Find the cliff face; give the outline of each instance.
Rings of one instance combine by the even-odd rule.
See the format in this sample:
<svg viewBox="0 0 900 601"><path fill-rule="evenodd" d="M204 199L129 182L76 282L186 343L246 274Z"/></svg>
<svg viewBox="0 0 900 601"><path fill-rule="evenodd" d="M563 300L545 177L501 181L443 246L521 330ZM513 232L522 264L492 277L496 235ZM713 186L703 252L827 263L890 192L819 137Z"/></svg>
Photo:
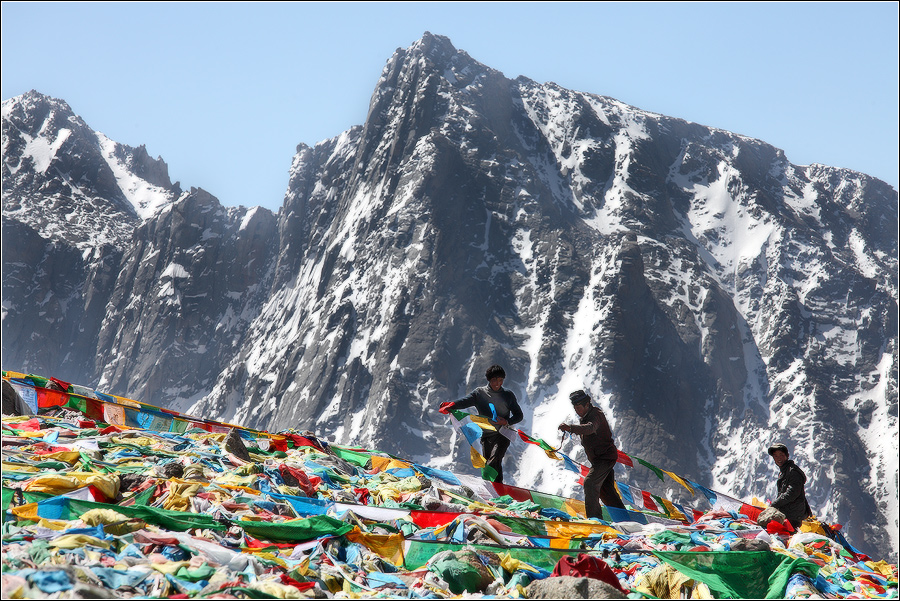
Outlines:
<svg viewBox="0 0 900 601"><path fill-rule="evenodd" d="M308 428L337 441L377 448L439 466L468 464L468 452L435 409L483 382L484 368L500 362L527 415L521 429L555 441L557 424L572 413L566 396L577 387L589 389L610 418L620 448L717 490L746 498L774 494L775 469L764 450L774 441L784 441L809 477L808 494L815 513L844 524L850 540L889 556L897 529L897 191L861 173L821 166L792 166L782 152L758 140L639 110L612 99L504 76L455 49L447 39L429 34L389 60L373 95L366 123L313 147L298 147L281 211L226 209L202 189L176 195L158 162L137 161L147 185L171 191L148 215L128 217L128 226L103 247L65 228L66 236L35 223L20 188L4 191L4 365L56 374L57 365L77 366L112 390L209 417L272 430ZM511 481L551 492L574 492L571 475L530 452L506 458ZM12 141L21 116L4 105L4 179L30 170L37 190L53 171L7 167L28 153ZM636 486L660 488L655 476L635 468L624 475ZM111 189L103 207L130 207ZM52 363L68 352L80 362ZM70 297L67 310L52 307Z"/></svg>

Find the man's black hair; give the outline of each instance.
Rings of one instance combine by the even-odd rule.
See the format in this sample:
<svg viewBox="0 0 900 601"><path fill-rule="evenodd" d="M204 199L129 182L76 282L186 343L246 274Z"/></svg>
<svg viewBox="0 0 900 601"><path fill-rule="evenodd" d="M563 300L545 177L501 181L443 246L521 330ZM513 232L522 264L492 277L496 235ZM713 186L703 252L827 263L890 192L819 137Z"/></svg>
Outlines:
<svg viewBox="0 0 900 601"><path fill-rule="evenodd" d="M782 443L776 443L768 448L768 454L774 456L774 452L781 451L785 453L785 455L789 457L789 452L787 447Z"/></svg>
<svg viewBox="0 0 900 601"><path fill-rule="evenodd" d="M499 365L493 365L487 369L485 374L488 381L496 377L506 378L506 374L504 369Z"/></svg>

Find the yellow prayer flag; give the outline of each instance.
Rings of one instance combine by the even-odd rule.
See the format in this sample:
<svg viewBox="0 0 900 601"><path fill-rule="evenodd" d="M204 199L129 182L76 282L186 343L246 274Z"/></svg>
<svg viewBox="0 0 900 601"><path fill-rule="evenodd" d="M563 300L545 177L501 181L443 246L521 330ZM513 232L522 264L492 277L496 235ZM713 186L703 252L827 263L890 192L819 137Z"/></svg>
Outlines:
<svg viewBox="0 0 900 601"><path fill-rule="evenodd" d="M683 479L679 476L671 472L666 470L661 470L665 473L688 490L692 496L696 494L694 489Z"/></svg>
<svg viewBox="0 0 900 601"><path fill-rule="evenodd" d="M674 506L672 502L666 499L660 499L668 512L670 517L677 520L688 521L685 515L681 512Z"/></svg>
<svg viewBox="0 0 900 601"><path fill-rule="evenodd" d="M470 457L473 467L477 468L481 468L485 467L486 463L485 458L481 454L476 451L474 447L470 447Z"/></svg>
<svg viewBox="0 0 900 601"><path fill-rule="evenodd" d="M499 553L500 563L501 567L509 573L512 574L517 571L520 570L526 571L538 574L539 570L532 566L520 560L511 557L509 552Z"/></svg>
<svg viewBox="0 0 900 601"><path fill-rule="evenodd" d="M40 456L42 460L55 460L67 463L73 465L81 459L81 454L77 451L56 451L58 452L48 453Z"/></svg>
<svg viewBox="0 0 900 601"><path fill-rule="evenodd" d="M11 506L7 511L21 519L25 519L33 521L40 519L37 512L38 506L37 502L28 503L18 506Z"/></svg>
<svg viewBox="0 0 900 601"><path fill-rule="evenodd" d="M169 574L174 576L180 568L190 568L190 561L167 561L163 563L152 563L150 567L164 574Z"/></svg>
<svg viewBox="0 0 900 601"><path fill-rule="evenodd" d="M76 549L88 546L100 547L106 549L110 548L111 543L85 534L69 534L55 538L49 542L49 546L64 549Z"/></svg>
<svg viewBox="0 0 900 601"><path fill-rule="evenodd" d="M893 575L892 566L884 560L881 560L877 562L869 561L865 562L865 565L882 575L892 579Z"/></svg>
<svg viewBox="0 0 900 601"><path fill-rule="evenodd" d="M391 458L372 455L371 457L371 461L373 468L380 472L388 469L401 468L409 468L412 464Z"/></svg>
<svg viewBox="0 0 900 601"><path fill-rule="evenodd" d="M594 534L610 533L617 534L621 533L613 527L606 525L595 523L584 523L557 521L546 521L545 526L548 536L556 538L570 539L573 538L587 538Z"/></svg>
<svg viewBox="0 0 900 601"><path fill-rule="evenodd" d="M107 498L115 499L119 491L120 481L118 475L101 474L90 472L69 472L64 474L49 474L36 477L24 486L24 490L31 492L44 492L58 495L90 485L96 486Z"/></svg>
<svg viewBox="0 0 900 601"><path fill-rule="evenodd" d="M43 471L43 469L35 466L21 464L9 462L2 462L2 471L5 472L28 473L37 473Z"/></svg>
<svg viewBox="0 0 900 601"><path fill-rule="evenodd" d="M550 539L549 543L549 547L553 549L569 549L573 548L573 543L572 539L566 538L557 538L555 537ZM577 545L580 546L580 543Z"/></svg>
<svg viewBox="0 0 900 601"><path fill-rule="evenodd" d="M565 501L565 506L564 510L570 515L574 517L584 517L586 512L584 501L568 498Z"/></svg>
<svg viewBox="0 0 900 601"><path fill-rule="evenodd" d="M483 429L488 430L492 430L496 431L498 429L493 425L492 425L488 419L484 417L477 415L470 415L469 420L479 425Z"/></svg>
<svg viewBox="0 0 900 601"><path fill-rule="evenodd" d="M36 527L60 531L68 529L70 527L70 523L65 520L59 520L42 518L38 518L36 521Z"/></svg>
<svg viewBox="0 0 900 601"><path fill-rule="evenodd" d="M404 561L403 551L404 543L404 538L402 534L380 535L364 533L357 527L344 536L349 540L361 544L396 566L402 566Z"/></svg>
<svg viewBox="0 0 900 601"><path fill-rule="evenodd" d="M46 435L43 431L39 430L37 431L20 431L16 436L23 438L42 438Z"/></svg>

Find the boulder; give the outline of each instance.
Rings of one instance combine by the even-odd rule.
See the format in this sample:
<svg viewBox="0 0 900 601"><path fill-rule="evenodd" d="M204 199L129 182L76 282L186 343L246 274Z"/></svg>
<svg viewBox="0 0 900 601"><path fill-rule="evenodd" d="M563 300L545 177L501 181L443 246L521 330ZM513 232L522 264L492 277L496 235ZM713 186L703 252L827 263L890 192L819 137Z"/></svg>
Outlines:
<svg viewBox="0 0 900 601"><path fill-rule="evenodd" d="M758 539L750 539L740 538L730 544L730 551L771 551L771 547L766 541Z"/></svg>
<svg viewBox="0 0 900 601"><path fill-rule="evenodd" d="M628 598L622 592L606 582L592 578L565 576L559 576L534 581L526 587L526 591L528 599L623 599Z"/></svg>
<svg viewBox="0 0 900 601"><path fill-rule="evenodd" d="M761 528L766 528L770 521L775 521L782 524L788 519L785 515L774 507L768 507L762 511L757 519L757 523Z"/></svg>
<svg viewBox="0 0 900 601"><path fill-rule="evenodd" d="M242 439L236 429L232 429L227 436L224 442L224 447L227 452L244 461L248 462L252 461L248 450Z"/></svg>

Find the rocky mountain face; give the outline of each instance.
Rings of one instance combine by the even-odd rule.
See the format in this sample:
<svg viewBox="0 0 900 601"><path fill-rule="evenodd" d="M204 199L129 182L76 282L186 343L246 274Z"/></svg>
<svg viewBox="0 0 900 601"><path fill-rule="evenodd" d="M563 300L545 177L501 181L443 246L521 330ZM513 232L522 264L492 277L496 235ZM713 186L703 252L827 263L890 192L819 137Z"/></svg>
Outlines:
<svg viewBox="0 0 900 601"><path fill-rule="evenodd" d="M32 92L2 104L2 173L3 363L37 369L53 369L73 379L97 374L95 360L97 337L123 256L133 232L141 222L141 213L173 201L181 194L179 185L170 183L165 162L151 159L143 147L133 148L118 144L87 126L64 102Z"/></svg>
<svg viewBox="0 0 900 601"><path fill-rule="evenodd" d="M585 387L607 413L621 450L722 492L744 498L774 495L775 468L765 451L771 442L785 442L809 478L807 490L814 513L843 525L850 541L873 554L896 559L898 520L898 191L865 174L818 165L798 166L765 142L633 108L609 98L505 76L473 60L443 37L428 35L389 59L373 94L366 123L313 147L298 146L281 211L223 207L206 191L170 184L164 163L89 130L63 103L32 93L3 103L3 367L66 378L190 413L269 430L311 429L338 442L362 445L465 472L469 448L435 409L483 383L484 369L500 362L526 414L522 429L555 443L559 422L574 419L567 393ZM507 481L552 493L580 493L573 477L536 449L513 447L506 460ZM619 479L677 500L679 493L641 467L623 471ZM563 451L584 460L573 441L565 441Z"/></svg>

